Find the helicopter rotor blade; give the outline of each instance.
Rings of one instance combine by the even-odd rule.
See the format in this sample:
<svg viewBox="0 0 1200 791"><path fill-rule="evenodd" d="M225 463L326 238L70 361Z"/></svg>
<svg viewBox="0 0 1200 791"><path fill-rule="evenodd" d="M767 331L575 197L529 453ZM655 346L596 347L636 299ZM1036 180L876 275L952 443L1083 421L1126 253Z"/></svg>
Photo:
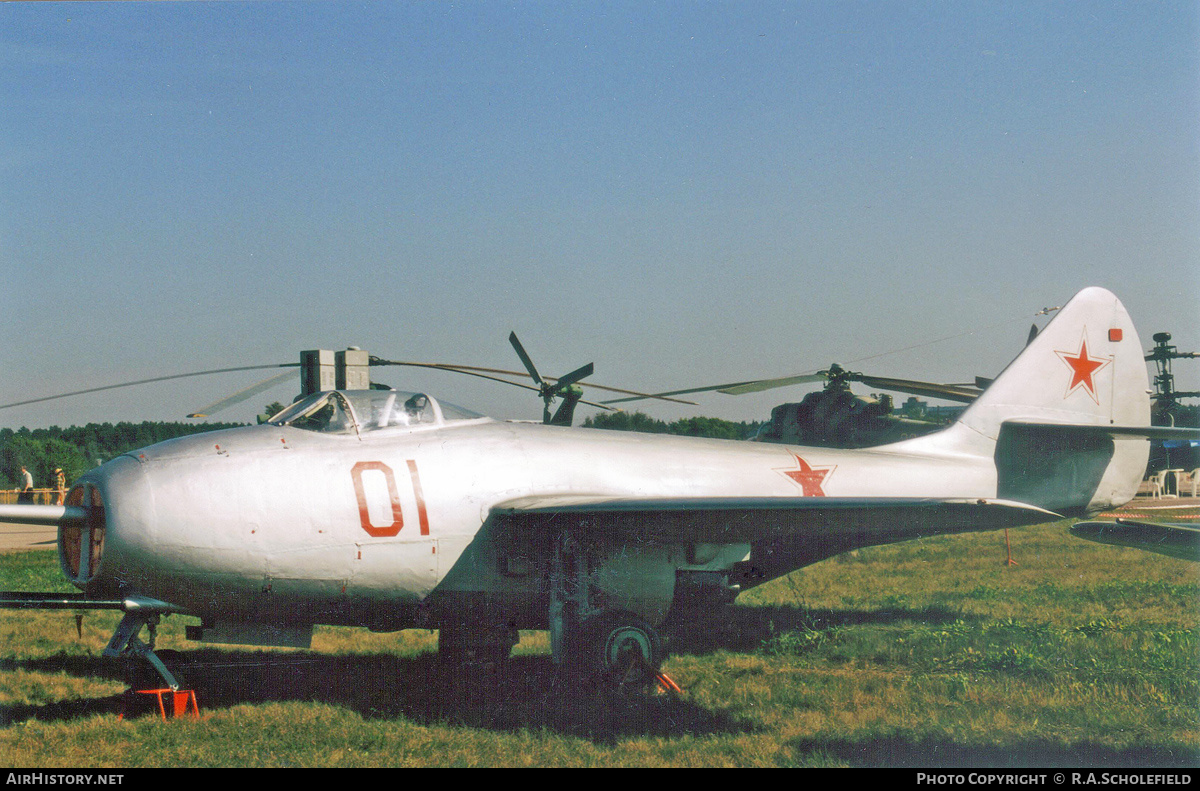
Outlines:
<svg viewBox="0 0 1200 791"><path fill-rule="evenodd" d="M825 381L827 378L824 374L818 373L816 374L808 374L751 382L736 386L721 389L717 391L726 394L737 395L754 392L759 392L771 389L797 384Z"/></svg>
<svg viewBox="0 0 1200 791"><path fill-rule="evenodd" d="M720 385L706 386L669 391L665 391L653 394L635 394L630 397L607 400L603 403L609 404L630 402L650 398L666 400L673 400L670 396L707 392L718 391L724 388L730 388L754 384L760 379L740 382L730 383Z"/></svg>
<svg viewBox="0 0 1200 791"><path fill-rule="evenodd" d="M573 384L586 377L591 375L594 371L594 367L593 363L589 363L558 379L554 387L555 392L561 392Z"/></svg>
<svg viewBox="0 0 1200 791"><path fill-rule="evenodd" d="M894 390L967 403L976 399L983 387L977 389L968 387L870 376L854 373L848 373L849 380L862 382L867 385L887 390ZM831 378L831 370L816 373L777 378L756 380L662 392L653 395L660 397L714 391L732 395L739 395L799 384L826 381ZM607 400L606 405L639 400L639 396Z"/></svg>
<svg viewBox="0 0 1200 791"><path fill-rule="evenodd" d="M229 407L242 402L259 393L264 392L289 379L294 378L296 373L289 371L270 378L242 390L236 393L185 416L189 418L203 418L208 417Z"/></svg>
<svg viewBox="0 0 1200 791"><path fill-rule="evenodd" d="M521 382L514 381L489 374L481 371L490 371L516 376L526 376L522 373L514 371L505 371L498 369L480 369L472 367L449 364L413 362L401 361L389 361L374 357L370 359L372 365L384 365L418 367L463 374L506 384L535 392L541 394L541 388ZM579 403L585 404L609 411L623 411L618 408L587 400L580 399Z"/></svg>
<svg viewBox="0 0 1200 791"><path fill-rule="evenodd" d="M957 386L908 380L871 376L860 374L852 374L851 379L873 387L954 401L962 403L971 403L979 396L981 391L976 389Z"/></svg>
<svg viewBox="0 0 1200 791"><path fill-rule="evenodd" d="M668 394L651 394L589 382L585 382L582 386L636 397L628 400L648 398L695 406L697 402L668 397ZM398 365L420 365L428 367L438 367L451 368L461 372L477 372L524 377L525 373L509 370L452 364L391 363ZM547 381L555 382L562 381L552 377L546 377Z"/></svg>
<svg viewBox="0 0 1200 791"><path fill-rule="evenodd" d="M510 385L540 393L540 388L479 372L460 368L450 365L425 365L421 367L437 368L443 370L474 376ZM581 399L578 403L582 403L609 411L621 411L620 409Z"/></svg>
<svg viewBox="0 0 1200 791"><path fill-rule="evenodd" d="M518 339L515 332L511 332L509 338L510 343L533 379L539 386L539 393L544 403L543 423L570 426L575 405L581 400L582 390L573 387L576 382L590 375L594 370L594 365L589 363L559 378L552 384L541 377L531 359ZM564 399L556 414L551 414L550 407L556 397Z"/></svg>
<svg viewBox="0 0 1200 791"><path fill-rule="evenodd" d="M727 394L736 395L741 394L808 382L824 381L826 377L821 374L806 374L776 379L761 379L661 392L649 395L639 394L626 398L607 400L603 402L608 404L629 402L646 398L653 398L669 400L669 396L715 391Z"/></svg>
<svg viewBox="0 0 1200 791"><path fill-rule="evenodd" d="M513 347L532 379L540 385L544 383L531 359L518 339L515 332L511 332L509 338L510 343Z"/></svg>
<svg viewBox="0 0 1200 791"><path fill-rule="evenodd" d="M444 370L471 375L494 374L525 378L529 373L520 371L446 363L433 363L409 361L392 361L372 356L369 363L374 366L405 366ZM590 382L582 382L582 386L606 391L625 394L639 398L651 398L694 406L696 402L654 395ZM510 384L519 384L505 379L483 376L483 377ZM544 381L555 382L562 381L551 377L547 377ZM588 401L580 402L595 406L604 406ZM520 385L536 391L538 388L525 385Z"/></svg>
<svg viewBox="0 0 1200 791"><path fill-rule="evenodd" d="M236 367L216 369L157 377L75 391L0 405L0 409L8 408L109 390L184 378L234 372L289 367L299 367L299 363L286 363L280 364Z"/></svg>

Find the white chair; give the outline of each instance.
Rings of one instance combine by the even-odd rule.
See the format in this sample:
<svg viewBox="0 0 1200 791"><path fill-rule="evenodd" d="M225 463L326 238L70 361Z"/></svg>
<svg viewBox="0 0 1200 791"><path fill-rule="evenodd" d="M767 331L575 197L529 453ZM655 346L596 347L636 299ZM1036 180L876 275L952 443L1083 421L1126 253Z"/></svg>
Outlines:
<svg viewBox="0 0 1200 791"><path fill-rule="evenodd" d="M1143 496L1153 499L1159 499L1163 496L1166 472L1161 471L1151 475L1143 481L1138 490L1136 496Z"/></svg>

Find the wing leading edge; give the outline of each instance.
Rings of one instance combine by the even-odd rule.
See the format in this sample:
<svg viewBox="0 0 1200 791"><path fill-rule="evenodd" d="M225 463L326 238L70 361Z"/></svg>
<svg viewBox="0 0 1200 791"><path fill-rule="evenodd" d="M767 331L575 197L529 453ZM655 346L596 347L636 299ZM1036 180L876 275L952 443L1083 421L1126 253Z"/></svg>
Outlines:
<svg viewBox="0 0 1200 791"><path fill-rule="evenodd" d="M616 537L624 536L683 542L745 543L821 534L856 538L855 544L862 546L946 533L971 532L1060 520L1060 514L1022 503L995 499L775 497L630 498L578 495L527 496L498 504L491 509L492 515L530 527L570 527L591 530Z"/></svg>

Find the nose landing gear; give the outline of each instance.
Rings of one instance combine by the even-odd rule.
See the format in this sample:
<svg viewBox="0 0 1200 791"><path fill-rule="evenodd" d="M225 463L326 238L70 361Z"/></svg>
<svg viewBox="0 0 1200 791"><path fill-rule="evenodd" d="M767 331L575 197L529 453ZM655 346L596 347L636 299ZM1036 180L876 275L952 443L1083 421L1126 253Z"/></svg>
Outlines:
<svg viewBox="0 0 1200 791"><path fill-rule="evenodd" d="M182 656L178 651L164 650L156 652L154 648L158 624L161 616L159 612L134 608L126 612L104 652L106 656L126 659L127 678L130 688L125 695L119 719L152 706L149 696L157 698L157 709L162 719L184 716L199 717L199 710L194 691L183 689L179 668L182 663ZM149 632L149 642L142 642L137 636L144 626ZM139 703L139 696L147 697Z"/></svg>

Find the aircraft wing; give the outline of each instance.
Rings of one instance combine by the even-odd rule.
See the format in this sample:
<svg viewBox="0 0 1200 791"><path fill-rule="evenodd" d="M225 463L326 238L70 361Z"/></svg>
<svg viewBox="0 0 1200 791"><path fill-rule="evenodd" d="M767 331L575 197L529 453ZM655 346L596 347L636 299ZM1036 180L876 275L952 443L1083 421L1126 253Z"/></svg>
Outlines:
<svg viewBox="0 0 1200 791"><path fill-rule="evenodd" d="M0 505L0 523L34 524L41 525L56 525L65 520L70 521L84 521L88 510L79 506L66 506L18 504L16 505Z"/></svg>
<svg viewBox="0 0 1200 791"><path fill-rule="evenodd" d="M140 596L130 596L123 598L102 599L90 598L84 594L11 591L0 591L0 609L111 610L119 610L127 613L136 612L168 613L183 612L183 608L152 598Z"/></svg>
<svg viewBox="0 0 1200 791"><path fill-rule="evenodd" d="M1025 503L993 499L774 497L624 498L578 495L527 496L493 506L490 513L521 526L550 528L569 527L616 535L675 542L744 543L809 534L858 538L865 545L947 533L976 531L1055 521L1063 516Z"/></svg>
<svg viewBox="0 0 1200 791"><path fill-rule="evenodd" d="M124 609L122 600L117 599L89 599L83 594L27 592L19 591L0 591L0 609L108 609L119 610Z"/></svg>
<svg viewBox="0 0 1200 791"><path fill-rule="evenodd" d="M1200 561L1200 529L1191 526L1145 522L1123 519L1118 519L1114 522L1080 522L1070 528L1070 532L1075 536L1100 543L1137 548L1186 560Z"/></svg>

